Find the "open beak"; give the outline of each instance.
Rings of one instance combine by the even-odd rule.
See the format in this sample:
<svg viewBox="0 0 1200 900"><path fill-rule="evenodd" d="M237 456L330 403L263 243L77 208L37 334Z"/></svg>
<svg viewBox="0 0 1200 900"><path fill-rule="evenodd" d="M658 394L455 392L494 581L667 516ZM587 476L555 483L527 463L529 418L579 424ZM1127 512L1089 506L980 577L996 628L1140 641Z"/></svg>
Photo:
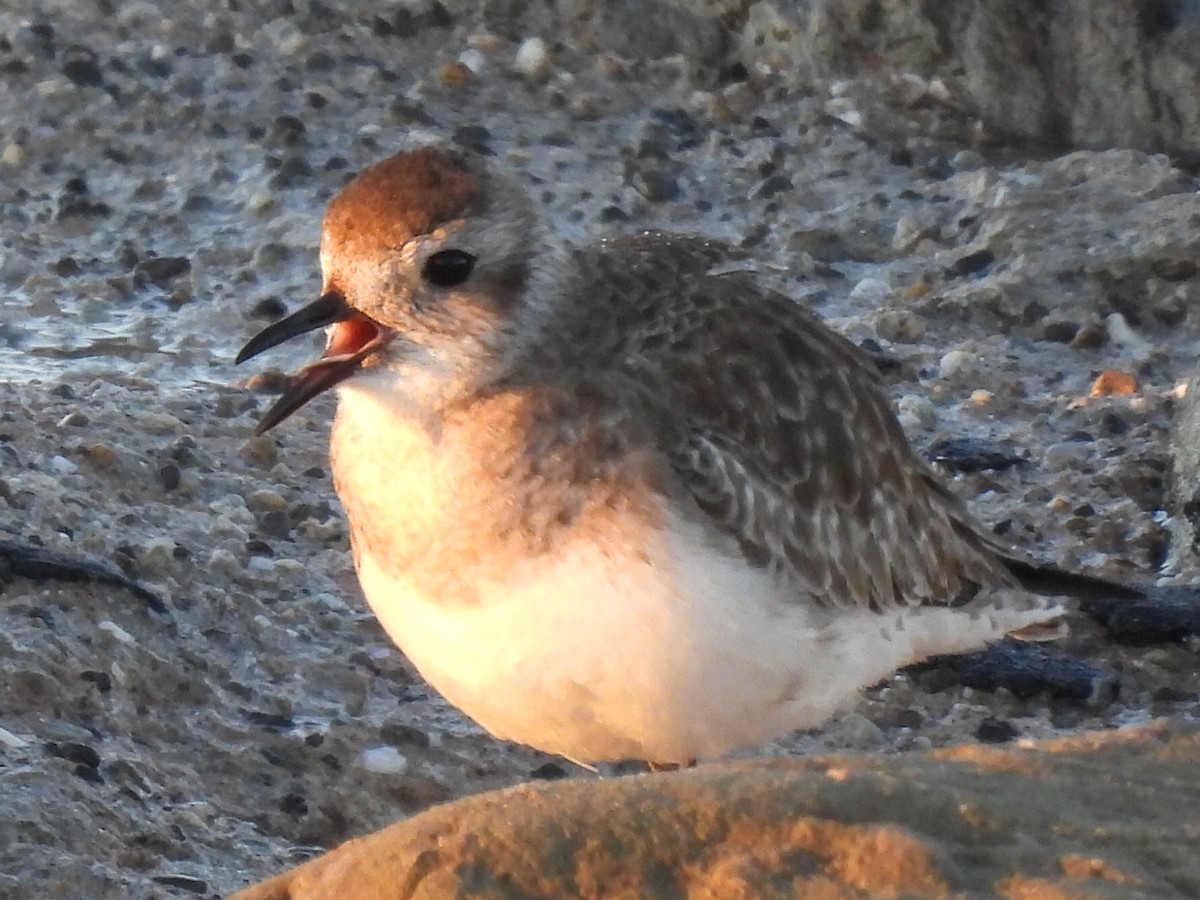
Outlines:
<svg viewBox="0 0 1200 900"><path fill-rule="evenodd" d="M281 422L313 398L355 373L365 359L383 346L389 333L368 317L349 306L338 292L328 292L312 303L262 330L245 345L234 360L240 363L289 339L322 327L330 328L326 350L320 359L298 370L288 388L262 418L255 430L255 435L260 435Z"/></svg>

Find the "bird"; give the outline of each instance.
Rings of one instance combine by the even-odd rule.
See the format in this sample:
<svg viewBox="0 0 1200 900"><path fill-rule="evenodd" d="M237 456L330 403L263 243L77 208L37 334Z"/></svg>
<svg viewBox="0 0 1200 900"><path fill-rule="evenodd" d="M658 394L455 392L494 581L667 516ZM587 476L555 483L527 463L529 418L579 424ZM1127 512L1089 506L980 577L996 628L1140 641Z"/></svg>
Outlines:
<svg viewBox="0 0 1200 900"><path fill-rule="evenodd" d="M819 725L897 669L937 654L959 653L1060 618L1063 597L1134 590L1029 561L980 524L912 448L895 416L873 361L801 302L764 285L733 247L695 236L647 232L571 244L552 233L525 187L490 160L436 143L399 152L362 170L329 201L318 246L323 287L317 300L261 330L237 355L238 364L297 335L326 328L324 355L302 368L257 426L260 435L330 388L338 395L329 448L334 486L347 516L352 554L362 590L381 626L431 686L491 734L585 764L639 759L661 769L689 765Z"/></svg>

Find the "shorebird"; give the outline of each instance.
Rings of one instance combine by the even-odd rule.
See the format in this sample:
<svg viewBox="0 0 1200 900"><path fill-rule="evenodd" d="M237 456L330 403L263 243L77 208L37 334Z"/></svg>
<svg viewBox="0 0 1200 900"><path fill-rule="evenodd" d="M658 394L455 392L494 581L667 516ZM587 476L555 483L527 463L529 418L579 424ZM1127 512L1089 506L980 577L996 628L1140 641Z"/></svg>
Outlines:
<svg viewBox="0 0 1200 900"><path fill-rule="evenodd" d="M637 759L670 766L719 755L820 723L864 688L929 655L966 651L1060 615L1058 601L1042 594L1092 593L1109 585L1021 560L975 521L908 444L865 354L797 301L758 284L751 271L729 271L730 248L693 238L652 233L570 247L551 236L523 188L483 161L435 145L397 154L362 171L330 202L319 243L324 288L318 300L263 330L240 351L238 363L301 333L328 328L325 355L303 369L258 426L261 434L325 389L338 388L330 451L335 487L348 516L355 565L364 594L385 630L432 686L492 734L582 762Z"/></svg>

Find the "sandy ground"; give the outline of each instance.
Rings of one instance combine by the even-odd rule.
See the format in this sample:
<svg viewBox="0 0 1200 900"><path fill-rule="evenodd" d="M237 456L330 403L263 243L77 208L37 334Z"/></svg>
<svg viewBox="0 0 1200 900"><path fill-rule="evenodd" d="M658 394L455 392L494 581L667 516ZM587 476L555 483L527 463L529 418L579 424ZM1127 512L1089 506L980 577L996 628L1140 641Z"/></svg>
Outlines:
<svg viewBox="0 0 1200 900"><path fill-rule="evenodd" d="M4 536L111 562L161 594L170 610L162 615L121 589L11 578L0 600L0 896L159 897L219 895L429 804L573 767L487 737L428 690L380 631L359 597L324 453L332 403L316 402L264 440L249 435L276 379L233 369L231 356L265 321L317 295L316 243L322 206L353 171L402 147L437 138L485 149L522 175L558 231L573 239L652 227L701 233L753 249L767 277L888 358L899 414L918 448L965 436L1010 450L1022 464L946 477L983 520L1036 557L1121 578L1154 579L1166 554L1167 436L1177 383L1191 372L1198 333L1196 180L1161 157L1122 151L1078 153L1053 159L996 158L971 145L967 126L936 84L885 75L833 85L767 70L721 78L680 58L638 63L595 52L569 30L530 75L514 70L522 37L459 18L402 19L351 3L341 11L242 2L237 11L164 12L145 2L85 13L66 1L0 13L1 99L0 528ZM1057 648L1113 673L1121 695L1090 704L982 693L928 674L900 674L826 729L765 747L770 754L842 749L901 751L1009 733L1033 737L1196 713L1200 687L1195 643L1123 648L1080 615ZM1135 393L1080 401L1105 369L1135 375ZM266 360L288 371L315 349L298 345Z"/></svg>

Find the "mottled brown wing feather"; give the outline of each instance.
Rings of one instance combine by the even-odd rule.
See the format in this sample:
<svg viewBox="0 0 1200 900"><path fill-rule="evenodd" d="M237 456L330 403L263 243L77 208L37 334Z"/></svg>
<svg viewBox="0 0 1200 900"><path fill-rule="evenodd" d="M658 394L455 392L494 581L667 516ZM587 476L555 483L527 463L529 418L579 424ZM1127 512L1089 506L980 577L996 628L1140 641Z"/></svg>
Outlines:
<svg viewBox="0 0 1200 900"><path fill-rule="evenodd" d="M812 603L880 609L915 604L968 603L981 589L1015 584L953 496L937 487L926 464L912 452L880 387L876 370L861 352L794 299L760 287L748 273L706 274L721 259L720 246L700 241L678 241L649 236L613 244L581 261L607 287L601 301L610 303L622 345L613 349L637 383L652 385L648 403L661 405L659 440L679 483L713 527L733 538L750 562L768 567Z"/></svg>

